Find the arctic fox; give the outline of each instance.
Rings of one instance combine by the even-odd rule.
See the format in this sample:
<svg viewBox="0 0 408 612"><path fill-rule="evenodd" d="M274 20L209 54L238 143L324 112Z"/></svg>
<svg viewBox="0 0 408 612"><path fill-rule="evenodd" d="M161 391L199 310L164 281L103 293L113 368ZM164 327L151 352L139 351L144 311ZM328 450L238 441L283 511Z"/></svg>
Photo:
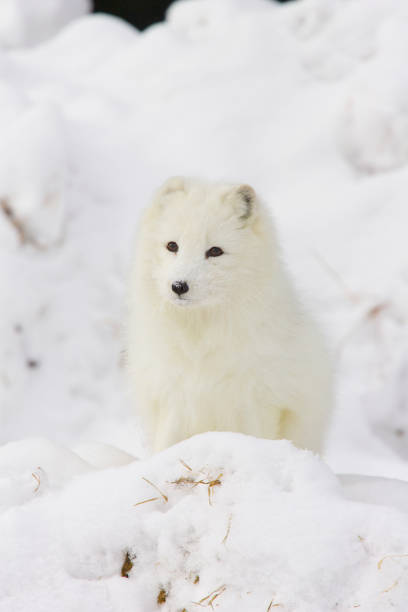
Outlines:
<svg viewBox="0 0 408 612"><path fill-rule="evenodd" d="M260 437L290 439L297 446L320 452L331 401L331 370L329 357L318 330L300 306L280 256L273 220L250 186L207 182L174 176L159 189L141 221L131 281L128 362L138 400L139 410L147 426L153 447L157 452L194 434L213 430L240 432Z"/></svg>

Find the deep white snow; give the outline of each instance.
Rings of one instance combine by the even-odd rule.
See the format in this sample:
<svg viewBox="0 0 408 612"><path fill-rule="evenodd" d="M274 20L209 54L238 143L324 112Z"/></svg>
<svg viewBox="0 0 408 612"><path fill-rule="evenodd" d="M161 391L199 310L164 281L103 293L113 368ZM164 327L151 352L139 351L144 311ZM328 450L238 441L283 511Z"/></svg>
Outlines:
<svg viewBox="0 0 408 612"><path fill-rule="evenodd" d="M408 608L408 253L406 238L408 223L408 7L405 0L300 0L280 6L271 0L181 0L170 8L167 21L141 33L114 17L85 14L88 2L2 0L0 4L0 425L0 612L12 612L135 612L196 610L322 612L334 611L405 612ZM123 359L126 285L135 224L153 189L172 173L250 182L274 211L289 266L310 308L325 328L333 348L338 380L337 401L324 461L293 448L289 443L258 440L236 434L203 434L149 459L127 388ZM126 553L133 562L127 578L120 576Z"/></svg>

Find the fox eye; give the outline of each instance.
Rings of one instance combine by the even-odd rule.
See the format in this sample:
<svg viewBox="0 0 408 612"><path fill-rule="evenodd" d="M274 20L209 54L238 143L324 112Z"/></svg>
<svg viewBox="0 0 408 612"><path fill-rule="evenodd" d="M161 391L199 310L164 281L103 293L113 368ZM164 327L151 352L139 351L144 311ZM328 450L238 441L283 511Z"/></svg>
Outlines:
<svg viewBox="0 0 408 612"><path fill-rule="evenodd" d="M169 242L168 242L166 246L167 250L168 250L175 253L178 251L178 244L175 242L171 241Z"/></svg>
<svg viewBox="0 0 408 612"><path fill-rule="evenodd" d="M217 257L223 254L224 252L220 247L214 246L207 250L205 254L206 258L213 257Z"/></svg>

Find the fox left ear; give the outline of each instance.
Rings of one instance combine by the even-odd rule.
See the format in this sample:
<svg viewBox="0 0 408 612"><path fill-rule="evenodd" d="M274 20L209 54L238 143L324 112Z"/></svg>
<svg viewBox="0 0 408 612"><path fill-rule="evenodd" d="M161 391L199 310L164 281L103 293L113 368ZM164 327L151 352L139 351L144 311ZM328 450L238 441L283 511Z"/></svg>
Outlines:
<svg viewBox="0 0 408 612"><path fill-rule="evenodd" d="M226 200L231 203L240 220L245 221L249 219L253 215L256 201L256 194L253 188L249 185L243 184L232 188L226 195Z"/></svg>

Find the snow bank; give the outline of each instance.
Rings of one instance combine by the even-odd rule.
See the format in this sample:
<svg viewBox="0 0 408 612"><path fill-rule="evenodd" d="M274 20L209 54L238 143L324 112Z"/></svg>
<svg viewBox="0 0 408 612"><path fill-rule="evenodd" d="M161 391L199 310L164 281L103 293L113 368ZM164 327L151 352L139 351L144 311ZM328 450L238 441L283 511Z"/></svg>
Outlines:
<svg viewBox="0 0 408 612"><path fill-rule="evenodd" d="M49 104L42 104L23 112L12 124L9 129L4 129L0 155L3 160L0 170L1 198L3 211L10 220L14 230L14 235L20 244L31 243L34 247L42 248L54 244L62 239L65 210L65 200L66 162L61 122L58 110Z"/></svg>
<svg viewBox="0 0 408 612"><path fill-rule="evenodd" d="M89 11L91 7L91 0L1 0L0 7L0 47L16 47L36 44L56 34L56 32L70 21Z"/></svg>
<svg viewBox="0 0 408 612"><path fill-rule="evenodd" d="M136 461L125 467L79 475L60 492L42 492L42 483L32 479L32 500L20 506L13 515L3 514L0 518L4 547L14 546L19 552L15 559L0 557L1 574L4 580L0 610L72 610L80 601L82 610L103 612L140 610L144 612L193 610L200 606L232 611L280 609L299 612L362 608L371 612L402 609L408 595L408 583L402 579L408 564L402 553L408 548L408 516L392 508L348 501L334 475L312 453L295 450L288 442L260 440L238 434L209 434L194 437L146 461Z"/></svg>

